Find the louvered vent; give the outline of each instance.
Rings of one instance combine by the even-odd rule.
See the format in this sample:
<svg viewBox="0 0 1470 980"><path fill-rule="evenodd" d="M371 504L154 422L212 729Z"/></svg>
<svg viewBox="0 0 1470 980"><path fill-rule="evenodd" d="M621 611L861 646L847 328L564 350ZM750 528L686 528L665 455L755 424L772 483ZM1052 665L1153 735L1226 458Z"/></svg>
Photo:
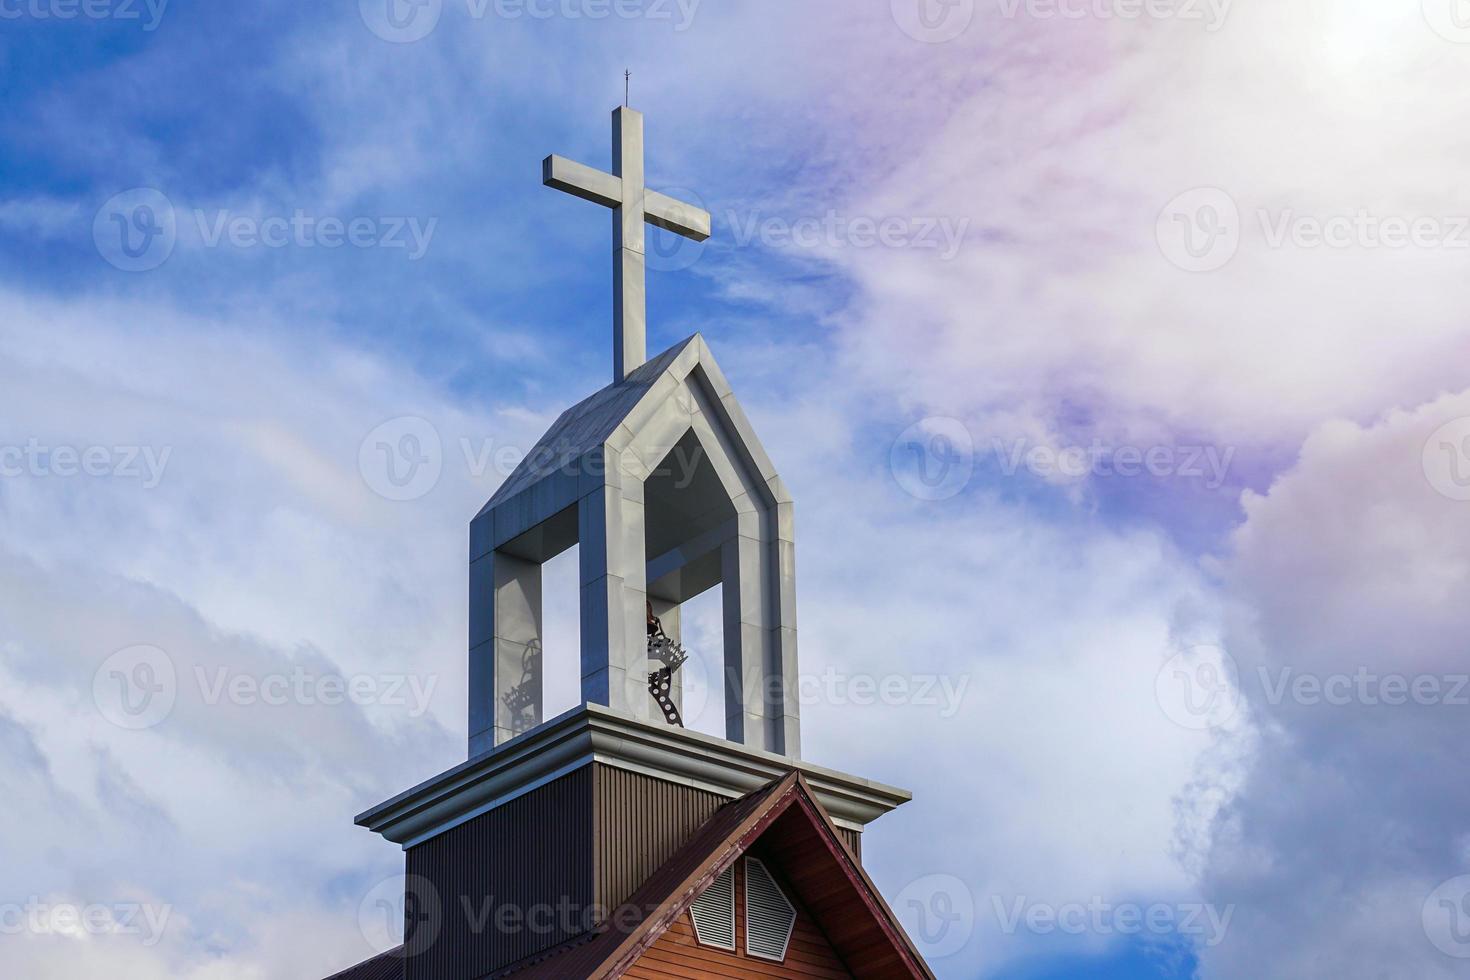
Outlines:
<svg viewBox="0 0 1470 980"><path fill-rule="evenodd" d="M762 862L754 858L747 858L745 887L746 909L746 951L749 955L778 961L784 961L796 918L795 908L782 891Z"/></svg>
<svg viewBox="0 0 1470 980"><path fill-rule="evenodd" d="M736 949L735 926L734 865L716 878L691 904L690 913L697 939L699 943L732 951Z"/></svg>

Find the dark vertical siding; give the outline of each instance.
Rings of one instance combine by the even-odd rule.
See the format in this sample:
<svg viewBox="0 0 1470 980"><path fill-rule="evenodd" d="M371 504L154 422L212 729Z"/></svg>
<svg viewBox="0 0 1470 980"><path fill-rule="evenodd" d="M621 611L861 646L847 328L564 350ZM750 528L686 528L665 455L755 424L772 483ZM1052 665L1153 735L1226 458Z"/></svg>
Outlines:
<svg viewBox="0 0 1470 980"><path fill-rule="evenodd" d="M852 851L854 856L861 862L861 832L842 827L837 827L836 829Z"/></svg>
<svg viewBox="0 0 1470 980"><path fill-rule="evenodd" d="M437 896L438 923L426 922L418 928L437 928L433 942L407 959L405 980L468 980L558 944L582 932L581 921L593 901L592 771L587 766L407 851L407 874L428 880ZM531 925L522 919L539 906L544 910ZM498 918L501 909L516 912L516 918Z"/></svg>
<svg viewBox="0 0 1470 980"><path fill-rule="evenodd" d="M719 795L597 763L593 780L595 808L596 901L605 908L615 908L672 856L727 799Z"/></svg>

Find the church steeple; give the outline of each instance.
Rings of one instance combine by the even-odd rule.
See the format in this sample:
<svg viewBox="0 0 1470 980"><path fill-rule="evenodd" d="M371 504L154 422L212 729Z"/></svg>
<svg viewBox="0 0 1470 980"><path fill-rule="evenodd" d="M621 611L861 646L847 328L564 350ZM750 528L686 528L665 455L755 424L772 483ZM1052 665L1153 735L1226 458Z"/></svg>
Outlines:
<svg viewBox="0 0 1470 980"><path fill-rule="evenodd" d="M580 545L581 699L649 720L665 717L649 687L651 664L646 610L652 607L677 636L678 606L717 585L723 585L724 623L723 664L727 737L750 747L799 756L793 503L707 345L697 334L644 363L644 225L648 223L701 241L710 234L708 213L643 187L642 114L622 107L614 110L614 165L612 175L552 155L543 162L543 183L614 209L614 383L562 414L470 525L470 756L474 756L542 723L542 636L541 565L575 544ZM676 682L668 695L676 706L681 698Z"/></svg>
<svg viewBox="0 0 1470 980"><path fill-rule="evenodd" d="M615 209L615 382L564 412L471 522L469 578L469 760L361 814L356 822L405 849L404 944L341 975L341 980L478 980L490 977L579 979L689 975L688 970L762 978L807 976L813 963L828 977L933 978L860 865L862 830L910 798L908 792L800 760L793 502L705 341L697 334L644 362L642 231L647 222L696 238L709 235L709 215L642 187L641 116L624 107L615 112L615 173L607 175L553 156L544 163L544 182ZM717 585L722 587L725 738L679 728L678 644L681 605ZM579 546L581 705L554 718L543 717L542 565L575 544Z"/></svg>

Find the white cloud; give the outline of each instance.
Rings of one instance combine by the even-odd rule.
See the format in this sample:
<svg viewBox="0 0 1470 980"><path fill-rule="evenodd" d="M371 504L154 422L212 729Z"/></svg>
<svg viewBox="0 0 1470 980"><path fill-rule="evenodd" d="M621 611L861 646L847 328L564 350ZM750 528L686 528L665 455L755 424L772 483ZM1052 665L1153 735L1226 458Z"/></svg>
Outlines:
<svg viewBox="0 0 1470 980"><path fill-rule="evenodd" d="M1463 765L1466 663L1464 644L1470 620L1459 598L1470 584L1470 546L1463 502L1442 495L1425 475L1424 447L1441 424L1470 415L1470 394L1391 413L1369 428L1330 422L1313 433L1303 446L1300 462L1265 494L1247 500L1248 519L1234 537L1234 553L1223 566L1235 610L1226 639L1262 734L1253 769L1238 796L1219 813L1203 885L1213 900L1240 904L1230 940L1202 957L1203 977L1459 976L1459 962L1439 952L1421 921L1424 904L1438 884L1464 873L1469 792L1457 774ZM1281 688L1284 670L1328 685ZM1432 446L1430 470L1450 463ZM1394 676L1408 683L1408 696L1392 687Z"/></svg>
<svg viewBox="0 0 1470 980"><path fill-rule="evenodd" d="M0 444L7 452L0 496L4 524L0 718L8 805L18 829L3 844L8 900L84 905L138 902L171 912L160 942L29 929L12 944L11 967L29 976L84 976L103 968L110 976L269 977L329 972L372 952L356 931L357 899L402 860L395 849L350 826L353 814L464 757L464 539L467 521L500 476L474 472L459 447L491 435L523 446L534 421L456 408L408 372L321 344L308 351L284 335L183 318L157 305L30 302L6 293L0 374ZM397 503L376 496L358 458L363 438L384 419L411 413L434 420L446 459L439 484L416 501ZM112 653L142 643L163 653L132 693L167 684L174 698L170 712L140 731L109 723L93 679ZM155 486L128 474L119 461L142 446L169 451ZM105 450L106 474L75 473L62 451ZM99 680L104 709L111 708L111 685L132 675Z"/></svg>

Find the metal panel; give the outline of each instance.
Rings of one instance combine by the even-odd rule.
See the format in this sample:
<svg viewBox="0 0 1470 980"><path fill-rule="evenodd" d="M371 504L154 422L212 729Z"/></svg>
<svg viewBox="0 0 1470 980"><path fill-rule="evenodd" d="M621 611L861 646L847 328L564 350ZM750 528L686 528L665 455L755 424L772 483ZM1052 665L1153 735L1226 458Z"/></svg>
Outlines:
<svg viewBox="0 0 1470 980"><path fill-rule="evenodd" d="M428 880L437 892L437 922L418 923L417 929L433 929L433 943L406 961L405 980L463 980L484 974L558 944L584 931L593 913L592 771L589 765L407 850L407 874Z"/></svg>
<svg viewBox="0 0 1470 980"><path fill-rule="evenodd" d="M596 901L605 908L614 908L627 899L692 836L727 799L721 795L599 764L594 766L596 881Z"/></svg>

